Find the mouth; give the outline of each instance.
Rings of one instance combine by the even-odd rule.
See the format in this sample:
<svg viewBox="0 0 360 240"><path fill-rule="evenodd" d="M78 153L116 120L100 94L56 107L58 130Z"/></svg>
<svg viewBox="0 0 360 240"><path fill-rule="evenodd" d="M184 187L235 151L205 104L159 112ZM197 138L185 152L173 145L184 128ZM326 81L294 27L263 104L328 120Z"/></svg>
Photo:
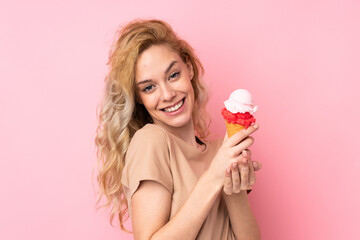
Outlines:
<svg viewBox="0 0 360 240"><path fill-rule="evenodd" d="M173 106L161 109L162 111L170 113L176 111L182 107L184 103L185 98L183 98L183 99L174 105Z"/></svg>

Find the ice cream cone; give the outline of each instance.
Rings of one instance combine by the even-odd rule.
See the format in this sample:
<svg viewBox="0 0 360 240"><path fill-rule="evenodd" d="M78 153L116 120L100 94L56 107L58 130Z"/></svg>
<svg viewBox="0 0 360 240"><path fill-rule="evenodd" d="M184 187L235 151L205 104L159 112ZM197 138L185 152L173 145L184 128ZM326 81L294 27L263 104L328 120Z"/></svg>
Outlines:
<svg viewBox="0 0 360 240"><path fill-rule="evenodd" d="M225 108L222 109L221 113L226 123L227 132L229 137L243 129L246 129L255 123L256 119L252 115L256 112L258 107L253 104L251 94L247 90L243 89L238 89L231 93L229 99L224 102Z"/></svg>
<svg viewBox="0 0 360 240"><path fill-rule="evenodd" d="M245 126L239 124L235 124L229 123L225 120L227 132L228 133L228 137L230 137L239 131L245 128Z"/></svg>

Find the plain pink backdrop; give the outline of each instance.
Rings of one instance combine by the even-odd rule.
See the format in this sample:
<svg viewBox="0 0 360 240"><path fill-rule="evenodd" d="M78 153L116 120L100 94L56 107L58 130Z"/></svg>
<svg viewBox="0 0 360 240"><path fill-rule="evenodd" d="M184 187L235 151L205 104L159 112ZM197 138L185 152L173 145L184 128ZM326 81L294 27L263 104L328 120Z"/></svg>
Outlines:
<svg viewBox="0 0 360 240"><path fill-rule="evenodd" d="M360 194L357 186L360 180L359 146L360 33L360 2L355 0L297 1L274 0L270 1L217 1L87 1L83 0L65 1L25 0L0 2L0 67L1 147L2 159L0 163L0 239L133 239L130 235L110 226L105 211L95 211L95 199L91 181L91 173L96 160L94 142L96 123L96 107L100 100L107 68L106 64L108 52L115 32L119 26L135 18L158 18L168 21L177 33L188 41L196 50L206 69L205 80L209 85L211 98L208 108L213 120L211 128L213 133L223 136L225 129L220 111L227 96L236 88L249 89L260 108L256 116L261 128L255 135L256 142L252 148L253 158L263 163L263 168L257 175L257 183L249 198L261 227L263 239L290 239L294 240L313 239L359 239Z"/></svg>

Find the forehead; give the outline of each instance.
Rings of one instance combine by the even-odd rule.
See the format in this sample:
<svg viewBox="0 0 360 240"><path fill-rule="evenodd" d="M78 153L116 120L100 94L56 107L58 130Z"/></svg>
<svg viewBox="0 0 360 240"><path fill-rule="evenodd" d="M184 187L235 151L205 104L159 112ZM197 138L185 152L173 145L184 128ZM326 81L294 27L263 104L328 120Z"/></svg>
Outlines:
<svg viewBox="0 0 360 240"><path fill-rule="evenodd" d="M150 78L154 75L160 74L164 74L165 71L171 62L176 61L181 65L182 61L178 53L174 51L169 47L165 45L153 45L140 54L136 64L136 81L139 81L144 78Z"/></svg>

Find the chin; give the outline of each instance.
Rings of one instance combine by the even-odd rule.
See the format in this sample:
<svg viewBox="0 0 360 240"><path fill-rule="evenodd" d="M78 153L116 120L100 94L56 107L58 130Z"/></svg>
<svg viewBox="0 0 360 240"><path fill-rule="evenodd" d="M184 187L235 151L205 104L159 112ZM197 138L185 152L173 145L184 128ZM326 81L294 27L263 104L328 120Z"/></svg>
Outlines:
<svg viewBox="0 0 360 240"><path fill-rule="evenodd" d="M187 117L187 118L177 122L174 122L170 125L176 128L181 128L186 126L190 124L191 122L192 124L192 117L190 116L191 117Z"/></svg>
<svg viewBox="0 0 360 240"><path fill-rule="evenodd" d="M186 126L193 121L191 116L188 117L188 116L185 117L184 115L184 118L178 119L170 121L168 119L164 121L156 121L153 123L160 125L166 126L172 128L181 128Z"/></svg>

